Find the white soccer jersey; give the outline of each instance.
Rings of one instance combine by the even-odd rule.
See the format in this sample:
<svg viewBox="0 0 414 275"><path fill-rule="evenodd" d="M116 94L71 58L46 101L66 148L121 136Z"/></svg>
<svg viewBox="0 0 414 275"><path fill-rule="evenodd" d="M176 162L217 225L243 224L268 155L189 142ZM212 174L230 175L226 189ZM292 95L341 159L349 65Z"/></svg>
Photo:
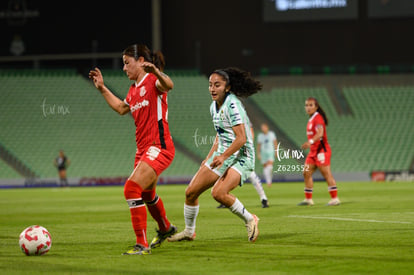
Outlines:
<svg viewBox="0 0 414 275"><path fill-rule="evenodd" d="M214 126L218 134L219 142L217 152L221 154L227 149L228 149L235 139L235 134L232 128L233 127L240 124L244 124L245 131L246 135L246 142L241 148L235 155L239 155L241 151L243 155L249 158L254 158L254 145L250 128L250 122L247 115L243 105L239 99L233 94L229 93L226 97L224 102L220 109L217 109L217 105L215 101L213 101L210 107L210 112L212 116Z"/></svg>
<svg viewBox="0 0 414 275"><path fill-rule="evenodd" d="M275 150L274 145L274 141L276 140L276 136L274 132L269 130L267 134L261 133L259 133L257 140L258 140L258 144L260 144L260 150L262 154L264 154L268 152L272 152L272 155Z"/></svg>

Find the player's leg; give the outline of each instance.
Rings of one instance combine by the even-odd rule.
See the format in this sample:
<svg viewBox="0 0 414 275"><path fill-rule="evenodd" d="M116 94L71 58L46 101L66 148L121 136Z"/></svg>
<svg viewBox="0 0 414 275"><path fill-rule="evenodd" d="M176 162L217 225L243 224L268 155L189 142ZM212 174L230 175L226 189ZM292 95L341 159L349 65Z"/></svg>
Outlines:
<svg viewBox="0 0 414 275"><path fill-rule="evenodd" d="M270 161L270 160L265 163L263 171L265 180L268 186L270 187L272 185L273 171L273 161Z"/></svg>
<svg viewBox="0 0 414 275"><path fill-rule="evenodd" d="M328 185L328 192L330 193L331 199L328 203L327 205L330 206L335 206L340 204L340 201L337 194L337 187L336 182L332 174L330 167L330 165L325 165L327 166L320 166L318 167L322 175L325 179Z"/></svg>
<svg viewBox="0 0 414 275"><path fill-rule="evenodd" d="M197 172L186 189L185 193L186 199L185 197L184 212L185 228L183 231L176 234L168 238L168 241L173 241L194 240L195 236L196 220L198 215L199 209L198 197L205 191L213 186L216 181L218 180L219 176L214 172L206 165L202 164Z"/></svg>
<svg viewBox="0 0 414 275"><path fill-rule="evenodd" d="M157 234L151 242L150 247L153 248L159 247L166 239L168 237L176 233L177 229L174 225L171 224L167 217L165 208L162 200L156 192L156 186L158 181L158 177L171 163L174 157L175 152L174 148L168 150L164 149L158 150L150 147L145 155L141 161L146 163L154 170L157 175L151 185L146 188L142 193L142 198L148 209L153 219L157 222L158 226Z"/></svg>
<svg viewBox="0 0 414 275"><path fill-rule="evenodd" d="M263 209L264 208L270 207L268 205L268 199L266 195L259 177L257 176L256 172L253 171L249 176L249 178L256 190L259 195L262 205Z"/></svg>
<svg viewBox="0 0 414 275"><path fill-rule="evenodd" d="M212 189L212 195L216 201L225 205L229 208L232 213L236 215L244 221L247 228L248 234L248 240L253 243L256 240L259 233L258 226L258 219L256 215L250 213L238 199L233 195L229 193L234 189L240 184L241 180L241 173L232 167L230 167L221 178L217 181Z"/></svg>
<svg viewBox="0 0 414 275"><path fill-rule="evenodd" d="M145 205L142 196L142 191L152 186L157 177L155 171L146 162L140 161L135 168L131 175L126 182L124 188L124 196L128 203L130 209L132 225L136 236L136 245L135 247L123 254L149 254L148 242L146 237L147 221L147 214Z"/></svg>
<svg viewBox="0 0 414 275"><path fill-rule="evenodd" d="M149 190L144 190L142 193L142 198L152 217L156 221L158 225L158 230L156 230L157 234L151 242L150 247L153 248L159 247L167 238L171 236L177 232L177 228L168 220L162 199L157 195L155 185L154 188ZM158 176L157 178L156 182L158 180Z"/></svg>
<svg viewBox="0 0 414 275"><path fill-rule="evenodd" d="M312 197L313 193L313 180L312 176L315 171L316 171L317 167L316 165L312 163L307 159L305 162L304 170L303 173L305 186L304 191L305 199L297 205L300 205L298 206L313 205L313 201Z"/></svg>
<svg viewBox="0 0 414 275"><path fill-rule="evenodd" d="M61 169L60 171L59 169L60 186L67 186L68 184L67 180L66 171L65 169Z"/></svg>

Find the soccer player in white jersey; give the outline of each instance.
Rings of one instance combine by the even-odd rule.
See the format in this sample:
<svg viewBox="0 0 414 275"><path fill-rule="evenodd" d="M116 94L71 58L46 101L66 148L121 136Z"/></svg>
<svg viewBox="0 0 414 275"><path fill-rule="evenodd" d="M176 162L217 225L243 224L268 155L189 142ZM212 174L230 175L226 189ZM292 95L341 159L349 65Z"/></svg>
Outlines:
<svg viewBox="0 0 414 275"><path fill-rule="evenodd" d="M255 188L260 198L261 204L262 204L262 208L267 208L269 207L268 200L262 185L261 180L258 176L254 170L250 175L249 177L248 177L252 184ZM254 140L254 132L252 124L250 122L250 126L252 135L252 139ZM222 204L221 204L216 208L226 208L226 206Z"/></svg>
<svg viewBox="0 0 414 275"><path fill-rule="evenodd" d="M263 166L263 174L266 182L269 187L272 183L273 171L273 164L275 160L276 149L278 144L276 134L272 131L270 131L268 126L265 122L261 126L261 132L258 136L258 142L257 152L258 158Z"/></svg>
<svg viewBox="0 0 414 275"><path fill-rule="evenodd" d="M251 182L254 186L260 198L261 202L263 208L269 208L268 199L263 188L260 178L258 176L254 170L249 177L249 178ZM252 134L253 140L254 138L254 131L252 125L250 124Z"/></svg>
<svg viewBox="0 0 414 275"><path fill-rule="evenodd" d="M203 192L212 187L211 194L216 201L224 205L234 214L243 220L247 229L248 241L253 242L257 239L259 233L257 216L249 212L239 200L230 192L238 186L243 184L244 180L254 171L255 153L253 140L248 118L245 109L237 96L247 97L259 91L262 87L261 83L251 78L250 74L237 68L228 68L221 70L216 70L209 76L209 90L213 101L210 108L214 126L217 132L215 141L208 155L186 189L184 209L185 230L168 238L169 241L195 240L196 219L199 211L199 203L198 198Z"/></svg>

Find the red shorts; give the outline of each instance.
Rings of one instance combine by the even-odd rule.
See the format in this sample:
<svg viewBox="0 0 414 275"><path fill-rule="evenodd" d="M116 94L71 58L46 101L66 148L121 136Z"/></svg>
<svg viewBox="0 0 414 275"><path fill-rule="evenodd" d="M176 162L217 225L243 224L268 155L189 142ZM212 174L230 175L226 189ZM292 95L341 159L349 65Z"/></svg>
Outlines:
<svg viewBox="0 0 414 275"><path fill-rule="evenodd" d="M158 146L153 145L147 147L143 150L137 150L135 159L134 168L138 165L139 162L144 161L152 167L158 176L172 163L175 153L175 149L173 145L168 149L162 149Z"/></svg>
<svg viewBox="0 0 414 275"><path fill-rule="evenodd" d="M305 161L305 164L312 164L316 166L328 166L330 165L331 155L331 151L329 148L326 152L323 150L318 152L316 151L311 151L308 155Z"/></svg>

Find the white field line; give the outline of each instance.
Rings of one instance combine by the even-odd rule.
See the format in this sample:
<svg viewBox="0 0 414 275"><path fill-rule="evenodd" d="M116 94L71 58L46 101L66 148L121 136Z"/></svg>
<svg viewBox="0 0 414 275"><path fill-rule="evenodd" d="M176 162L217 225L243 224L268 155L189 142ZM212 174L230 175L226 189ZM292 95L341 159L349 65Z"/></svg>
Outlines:
<svg viewBox="0 0 414 275"><path fill-rule="evenodd" d="M383 221L379 220L363 219L344 218L332 217L328 217L310 216L290 215L286 217L292 218L296 218L315 219L323 219L330 220L349 221L362 222L381 223L386 223L405 224L411 224L411 222L397 221Z"/></svg>

